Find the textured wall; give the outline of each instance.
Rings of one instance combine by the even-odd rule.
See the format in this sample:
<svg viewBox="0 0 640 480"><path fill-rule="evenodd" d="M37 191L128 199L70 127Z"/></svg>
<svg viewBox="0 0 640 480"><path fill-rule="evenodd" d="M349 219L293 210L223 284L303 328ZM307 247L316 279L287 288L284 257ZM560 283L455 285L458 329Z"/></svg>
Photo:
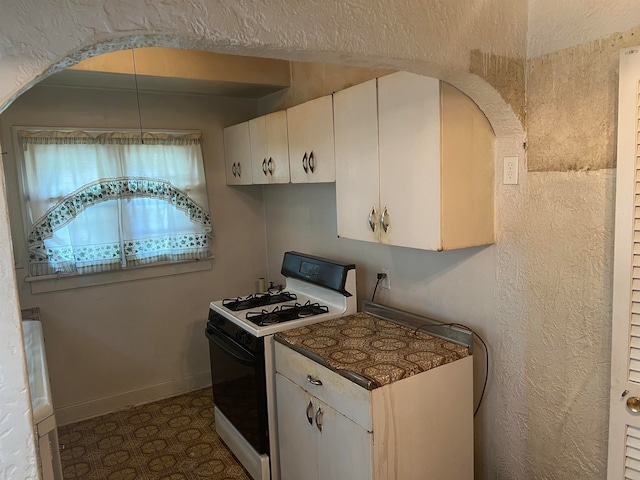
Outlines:
<svg viewBox="0 0 640 480"><path fill-rule="evenodd" d="M615 174L611 168L615 166L619 50L640 41L640 17L634 2L576 2L560 2L554 9L547 0L535 0L530 3L529 57L527 64L527 175L519 197L500 203L500 220L508 229L500 242L500 268L505 272L503 285L516 284L521 291L520 301L499 300L499 318L512 314L525 337L524 383L509 388L527 400L516 413L520 424L526 427L526 455L512 465L519 478L562 479L566 478L595 479L606 478L611 326L611 292Z"/></svg>
<svg viewBox="0 0 640 480"><path fill-rule="evenodd" d="M19 308L17 291L10 287L15 284L15 278L10 243L10 234L4 182L0 182L0 283L3 287L0 299L0 479L21 479L30 480L38 478L33 456L34 446L33 426L30 405L26 367L22 338L22 330L19 320ZM0 173L3 165L0 161Z"/></svg>
<svg viewBox="0 0 640 480"><path fill-rule="evenodd" d="M527 124L528 128L527 155L527 164L529 171L550 171L591 170L615 167L618 75L619 50L623 48L640 44L640 25L628 31L612 34L592 42L574 46L528 60L527 65Z"/></svg>
<svg viewBox="0 0 640 480"><path fill-rule="evenodd" d="M614 196L615 176L612 170L601 170L596 173L529 174L527 191L529 197L523 218L528 218L525 241L529 252L526 267L527 282L525 315L527 319L527 366L526 370L529 413L529 433L527 466L529 478L586 479L606 478L609 382L611 338L610 333Z"/></svg>
<svg viewBox="0 0 640 480"><path fill-rule="evenodd" d="M498 281L497 316L499 334L494 365L496 374L490 395L500 413L493 418L497 434L488 441L496 455L493 472L498 478L531 479L601 479L606 477L611 298L611 265L613 241L613 209L615 176L613 170L601 170L596 172L537 172L525 174L517 187L501 186L498 200L497 277ZM511 453L515 448L523 454L515 459Z"/></svg>
<svg viewBox="0 0 640 480"><path fill-rule="evenodd" d="M492 87L496 89L512 108L520 121L524 126L526 119L526 114L525 97L521 94L525 89L525 70L524 66L525 62L523 58L507 58L502 56L484 52L477 50L472 50L470 57L469 72L478 75L487 81Z"/></svg>
<svg viewBox="0 0 640 480"><path fill-rule="evenodd" d="M28 1L17 4L4 0L2 6L0 52L4 65L0 73L0 85L14 85L0 92L0 106L53 64L56 70L98 52L144 43L263 56L276 56L285 59L396 68L418 71L449 80L474 97L479 104L486 105L486 111L496 129L518 130L512 112L505 110L505 98L484 82L476 73L469 75L472 51L500 56L505 61L522 62L526 46L527 10L525 1L493 0L470 4L462 0L448 2L412 0L391 3L362 0L315 2L304 0L292 7L290 2L253 0L229 3L212 0L192 0L179 3L125 0L96 4L80 1ZM521 84L519 98L525 96ZM153 37L141 38L142 34Z"/></svg>
<svg viewBox="0 0 640 480"><path fill-rule="evenodd" d="M615 175L609 168L615 166L618 72L619 48L636 43L640 28L528 60L527 97L527 163L529 170L525 205L513 218L519 236L512 245L504 244L516 252L527 252L521 272L526 296L520 317L527 332L526 383L527 455L519 466L524 478L569 478L600 479L606 476L611 323L611 276Z"/></svg>
<svg viewBox="0 0 640 480"><path fill-rule="evenodd" d="M596 40L605 39L613 33L624 32L640 25L640 12L636 0L564 0L560 2L556 0L529 0L527 55L528 58L535 58L579 45L584 45Z"/></svg>

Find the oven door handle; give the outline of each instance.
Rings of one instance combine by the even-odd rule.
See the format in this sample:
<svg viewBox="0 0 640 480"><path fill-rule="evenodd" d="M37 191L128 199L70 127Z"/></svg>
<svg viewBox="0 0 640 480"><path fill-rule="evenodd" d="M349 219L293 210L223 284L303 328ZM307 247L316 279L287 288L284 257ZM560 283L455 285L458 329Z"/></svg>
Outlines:
<svg viewBox="0 0 640 480"><path fill-rule="evenodd" d="M254 365L254 356L250 354L246 353L241 350L230 345L222 338L217 335L213 332L206 330L205 333L207 338L218 346L237 361L245 365L250 366Z"/></svg>

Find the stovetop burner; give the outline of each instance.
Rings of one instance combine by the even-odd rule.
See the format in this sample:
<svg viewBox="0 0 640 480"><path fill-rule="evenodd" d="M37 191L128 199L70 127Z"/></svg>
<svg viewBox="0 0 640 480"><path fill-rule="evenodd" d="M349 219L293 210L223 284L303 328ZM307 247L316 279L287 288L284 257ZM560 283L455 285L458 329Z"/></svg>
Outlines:
<svg viewBox="0 0 640 480"><path fill-rule="evenodd" d="M312 303L308 301L304 304L296 303L292 305L283 305L275 307L273 310L269 311L265 309L259 312L248 312L244 318L260 326L270 325L284 322L306 317L322 314L329 312L329 307L316 303Z"/></svg>
<svg viewBox="0 0 640 480"><path fill-rule="evenodd" d="M281 291L276 293L258 293L244 297L238 297L234 299L226 299L222 301L222 306L232 311L237 311L251 309L263 306L296 300L298 298L295 294L284 291Z"/></svg>

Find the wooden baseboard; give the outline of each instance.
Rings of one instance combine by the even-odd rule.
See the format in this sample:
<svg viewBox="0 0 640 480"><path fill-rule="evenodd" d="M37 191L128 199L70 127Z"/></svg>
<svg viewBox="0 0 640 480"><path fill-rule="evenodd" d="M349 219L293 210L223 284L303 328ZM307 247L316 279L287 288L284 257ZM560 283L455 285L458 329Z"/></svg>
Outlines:
<svg viewBox="0 0 640 480"><path fill-rule="evenodd" d="M56 422L60 426L74 423L91 418L131 407L156 401L206 387L211 385L211 374L206 372L147 387L117 394L104 398L93 400L55 409Z"/></svg>

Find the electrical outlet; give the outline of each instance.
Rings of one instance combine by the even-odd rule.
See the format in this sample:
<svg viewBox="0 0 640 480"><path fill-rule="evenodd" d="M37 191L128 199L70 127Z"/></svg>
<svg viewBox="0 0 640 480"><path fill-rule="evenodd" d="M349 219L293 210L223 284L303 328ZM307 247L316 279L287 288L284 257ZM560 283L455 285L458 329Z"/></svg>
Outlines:
<svg viewBox="0 0 640 480"><path fill-rule="evenodd" d="M381 272L382 273L386 274L386 277L382 279L380 283L380 287L385 289L390 290L390 278L389 269L382 269Z"/></svg>
<svg viewBox="0 0 640 480"><path fill-rule="evenodd" d="M503 162L503 184L508 185L513 185L518 184L518 159L517 155L512 157L504 157Z"/></svg>

